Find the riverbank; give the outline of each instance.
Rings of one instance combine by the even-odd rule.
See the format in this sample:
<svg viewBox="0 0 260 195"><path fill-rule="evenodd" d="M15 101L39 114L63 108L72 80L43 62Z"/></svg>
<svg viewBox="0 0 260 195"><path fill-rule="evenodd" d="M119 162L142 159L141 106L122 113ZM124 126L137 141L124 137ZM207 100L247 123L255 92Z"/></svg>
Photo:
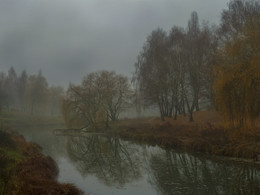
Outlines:
<svg viewBox="0 0 260 195"><path fill-rule="evenodd" d="M154 145L156 144L162 147L168 148L172 148L189 151L221 156L247 159L249 161L259 161L260 149L260 131L259 124L256 125L256 129L253 131L244 132L237 130L225 128L220 116L217 112L207 111L194 112L194 122L189 122L188 117L178 116L177 120L170 118L162 121L157 117L136 119L124 119L112 124L108 132L109 133L127 140L138 141Z"/></svg>
<svg viewBox="0 0 260 195"><path fill-rule="evenodd" d="M68 195L81 194L81 191L71 184L61 184L56 181L58 170L56 163L49 157L43 155L40 148L37 144L25 141L24 137L12 131L6 127L1 127L0 136L0 194L66 194Z"/></svg>

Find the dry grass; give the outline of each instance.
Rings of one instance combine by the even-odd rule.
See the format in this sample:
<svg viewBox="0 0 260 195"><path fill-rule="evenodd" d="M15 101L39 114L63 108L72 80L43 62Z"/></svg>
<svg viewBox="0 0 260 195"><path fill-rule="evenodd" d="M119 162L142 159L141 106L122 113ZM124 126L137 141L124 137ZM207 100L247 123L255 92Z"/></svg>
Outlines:
<svg viewBox="0 0 260 195"><path fill-rule="evenodd" d="M33 195L42 195L59 194L74 195L81 194L83 193L71 184L61 184L56 181L58 170L56 163L49 157L45 156L41 153L41 148L37 145L33 143L29 142L29 143L24 140L23 136L14 133L9 130L5 132L12 141L17 146L15 151L16 157L14 155L8 158L8 155L0 155L0 163L6 167L9 167L9 169L4 169L1 166L0 170L1 176L7 177L3 180L4 184L2 188L2 194L10 194ZM9 152L6 152L9 148L1 149L7 153Z"/></svg>
<svg viewBox="0 0 260 195"><path fill-rule="evenodd" d="M253 131L243 131L232 129L227 129L221 119L221 118L217 112L209 111L200 111L194 113L194 122L189 122L189 117L179 116L175 121L172 117L162 121L158 118L125 119L120 121L116 124L112 125L110 132L115 134L125 139L140 141L152 144L156 144L163 147L183 149L193 151L197 151L210 154L254 159L260 152L260 134L259 121L258 123Z"/></svg>

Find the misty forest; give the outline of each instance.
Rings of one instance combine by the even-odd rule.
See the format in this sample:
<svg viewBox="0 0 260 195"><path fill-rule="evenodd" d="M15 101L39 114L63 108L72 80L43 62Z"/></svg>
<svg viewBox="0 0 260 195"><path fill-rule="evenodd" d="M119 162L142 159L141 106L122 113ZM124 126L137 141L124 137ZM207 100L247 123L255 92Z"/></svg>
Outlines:
<svg viewBox="0 0 260 195"><path fill-rule="evenodd" d="M146 1L134 2L98 1L94 3L79 1L57 1L53 5L48 2L13 1L0 3L0 28L4 30L0 34L0 195L11 194L160 194L260 194L260 2L256 0L228 0L204 9L199 8L204 2L199 0L189 4L165 1L160 2ZM184 18L184 6L191 9ZM10 17L8 10L18 13ZM90 24L85 28L85 20Z"/></svg>

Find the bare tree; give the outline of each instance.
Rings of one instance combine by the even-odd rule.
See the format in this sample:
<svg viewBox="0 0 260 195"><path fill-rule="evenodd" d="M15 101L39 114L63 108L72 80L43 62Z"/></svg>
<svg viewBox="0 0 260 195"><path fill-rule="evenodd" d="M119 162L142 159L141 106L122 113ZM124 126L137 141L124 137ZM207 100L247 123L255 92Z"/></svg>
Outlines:
<svg viewBox="0 0 260 195"><path fill-rule="evenodd" d="M174 104L175 110L174 114L175 116L175 121L177 118L177 113L183 113L185 116L185 91L186 65L186 61L187 59L185 50L185 46L186 36L185 31L181 28L177 27L173 27L169 35L169 46L170 60L171 66L170 71L172 79L172 85L171 89L173 93Z"/></svg>
<svg viewBox="0 0 260 195"><path fill-rule="evenodd" d="M231 41L231 40L234 36L235 35L242 32L242 30L249 21L250 19L252 23L253 22L257 22L259 15L260 4L259 1L255 0L231 0L228 5L228 9L223 10L221 17L221 22L219 30L220 37L224 44L225 41Z"/></svg>
<svg viewBox="0 0 260 195"><path fill-rule="evenodd" d="M117 74L113 72L103 71L88 74L83 80L81 85L78 86L70 85L69 89L68 89L66 98L64 99L63 108L63 115L69 126L73 125L77 125L83 127L89 126L97 130L99 125L103 123L108 127L108 122L118 120L119 115L126 107L129 101L131 94L130 86L126 77Z"/></svg>
<svg viewBox="0 0 260 195"><path fill-rule="evenodd" d="M164 117L171 117L173 113L174 103L174 96L175 92L173 90L173 72L171 71L168 38L166 33L162 29L158 29L154 31L148 36L147 40L143 48L143 51L139 54L137 62L135 66L136 67L136 71L133 77L133 81L137 83L138 90L141 94L141 95L149 105L153 104L157 104L159 108L162 120L164 120Z"/></svg>
<svg viewBox="0 0 260 195"><path fill-rule="evenodd" d="M209 28L207 24L204 24L203 28L200 27L198 17L196 12L191 13L191 18L188 23L188 28L187 32L186 45L187 69L186 67L187 75L187 81L188 79L185 96L187 109L188 109L190 117L190 121L193 121L193 111L196 110L196 111L200 110L200 101L205 98L209 100L212 99L212 95L209 95L213 92L209 89L212 89L212 81L209 75L211 75L212 63L213 58L217 48L217 40L214 31Z"/></svg>
<svg viewBox="0 0 260 195"><path fill-rule="evenodd" d="M112 121L117 121L120 113L130 104L129 100L131 96L131 92L128 80L127 78L121 75L116 75L115 72L102 71L100 74L99 78L99 82L102 83L102 89L101 94L102 92L105 97L103 102L107 115L108 119Z"/></svg>

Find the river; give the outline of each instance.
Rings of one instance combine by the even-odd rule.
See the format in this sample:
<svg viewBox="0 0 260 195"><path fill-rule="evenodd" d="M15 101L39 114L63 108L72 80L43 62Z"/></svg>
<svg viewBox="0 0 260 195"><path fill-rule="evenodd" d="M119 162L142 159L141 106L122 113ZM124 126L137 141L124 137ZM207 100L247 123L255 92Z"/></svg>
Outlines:
<svg viewBox="0 0 260 195"><path fill-rule="evenodd" d="M157 146L149 146L145 144L137 144L122 140L113 137L96 135L80 136L55 136L52 131L58 126L37 126L17 127L18 132L25 136L26 140L35 142L40 145L43 149L44 154L51 156L56 162L59 168L58 182L72 183L79 188L84 191L84 194L97 195L142 195L147 194L152 195L163 194L161 195L180 194L196 194L201 195L206 194L260 194L260 169L251 164L235 162L197 154L191 154L163 149Z"/></svg>

